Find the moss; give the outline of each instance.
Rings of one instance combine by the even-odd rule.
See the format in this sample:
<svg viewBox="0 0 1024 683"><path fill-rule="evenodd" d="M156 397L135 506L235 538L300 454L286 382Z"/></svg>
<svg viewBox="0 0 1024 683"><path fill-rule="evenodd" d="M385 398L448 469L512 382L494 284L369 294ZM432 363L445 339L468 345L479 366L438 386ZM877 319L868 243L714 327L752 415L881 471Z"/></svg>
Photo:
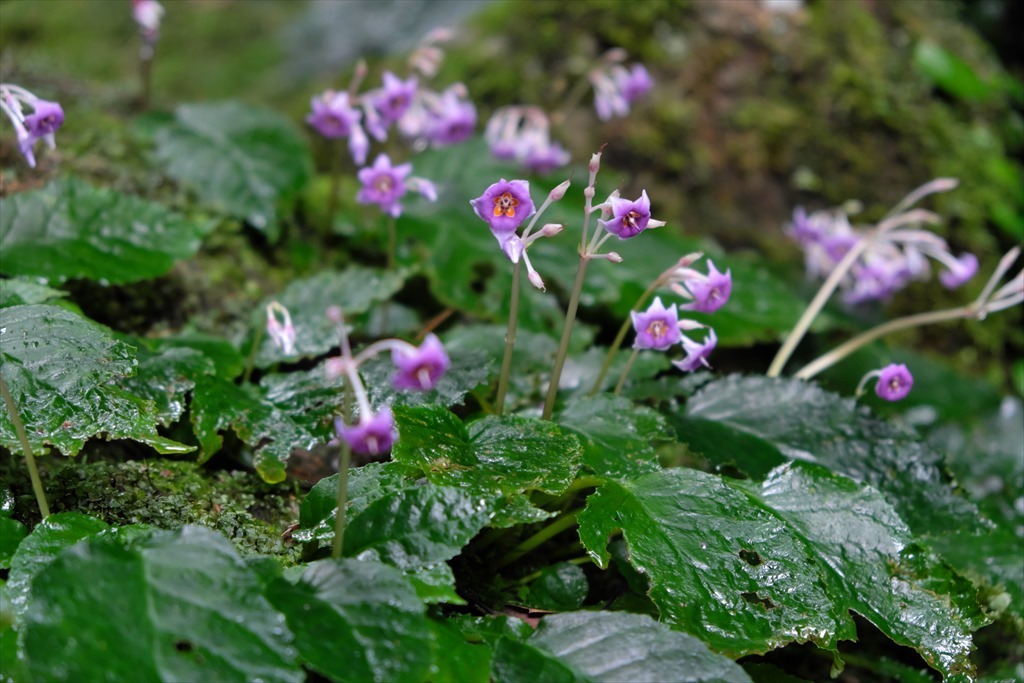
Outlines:
<svg viewBox="0 0 1024 683"><path fill-rule="evenodd" d="M162 528L175 528L185 524L198 524L223 533L244 555L265 554L293 559L295 550L281 538L288 525L298 518L297 501L289 487L266 485L254 474L243 472L209 472L194 463L155 459L144 461L86 463L80 460L54 467L43 476L51 512L77 511L99 518L111 525L144 524ZM14 458L5 460L3 476L16 498L15 516L27 522L38 522L38 517L28 480Z"/></svg>

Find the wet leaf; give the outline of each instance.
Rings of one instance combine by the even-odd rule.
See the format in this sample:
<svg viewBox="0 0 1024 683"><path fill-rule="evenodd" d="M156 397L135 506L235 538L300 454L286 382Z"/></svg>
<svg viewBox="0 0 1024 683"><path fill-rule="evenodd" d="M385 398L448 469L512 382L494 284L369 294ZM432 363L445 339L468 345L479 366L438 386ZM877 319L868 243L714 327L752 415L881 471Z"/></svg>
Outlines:
<svg viewBox="0 0 1024 683"><path fill-rule="evenodd" d="M205 205L245 221L274 238L277 234L277 210L280 204L300 191L311 175L312 161L304 139L291 122L275 111L238 102L228 102L180 105L175 111L174 121L157 131L155 138L157 160L169 176L194 192Z"/></svg>
<svg viewBox="0 0 1024 683"><path fill-rule="evenodd" d="M4 258L0 273L47 278L60 281L69 278L86 278L105 283L123 284L156 277L167 273L177 261L190 257L199 249L202 237L213 227L212 223L193 221L159 204L104 188L96 188L74 177L54 181L41 190L9 196L0 200L0 241L4 246Z"/></svg>
<svg viewBox="0 0 1024 683"><path fill-rule="evenodd" d="M559 424L579 434L584 441L585 450L583 460L584 467L600 477L619 478L634 478L657 470L659 465L651 442L665 439L669 432L663 417L648 408L635 406L625 399L606 396L596 396L571 400L562 412L556 418Z"/></svg>
<svg viewBox="0 0 1024 683"><path fill-rule="evenodd" d="M589 584L582 569L576 565L566 562L562 562L543 568L539 576L522 593L519 604L535 609L550 611L567 611L580 609L589 591Z"/></svg>
<svg viewBox="0 0 1024 683"><path fill-rule="evenodd" d="M64 292L22 278L9 278L0 280L0 308L23 304L40 304L67 296Z"/></svg>
<svg viewBox="0 0 1024 683"><path fill-rule="evenodd" d="M650 596L661 612L662 621L705 640L714 650L733 656L765 652L791 642L811 642L835 652L838 641L857 637L850 611L863 615L895 642L915 648L930 665L947 675L970 670L971 633L985 623L973 587L918 543L890 505L877 491L808 463L790 463L774 470L763 483L737 481L687 469L664 470L632 482L603 484L579 516L581 540L602 567L610 560L606 547L610 533L620 528L629 547L630 563L651 580Z"/></svg>
<svg viewBox="0 0 1024 683"><path fill-rule="evenodd" d="M359 683L366 681L420 681L425 679L432 662L433 631L425 615L425 606L403 574L394 568L374 562L347 559L339 561L326 560L310 564L294 584L280 578L269 587L268 596L273 605L285 615L289 627L296 636L296 646L302 658L318 671L336 681Z"/></svg>
<svg viewBox="0 0 1024 683"><path fill-rule="evenodd" d="M170 348L161 352L155 352L147 348L141 340L136 340L136 353L138 361L138 369L135 375L120 382L122 388L138 396L151 400L156 405L156 417L160 424L167 426L177 421L187 408L187 396L195 386L196 378L214 374L214 365L207 357L198 351L187 348Z"/></svg>
<svg viewBox="0 0 1024 683"><path fill-rule="evenodd" d="M488 681L490 676L492 649L485 643L470 641L457 625L450 620L438 621L430 620L434 638L434 659L436 672L430 679L436 683L464 683L468 681Z"/></svg>
<svg viewBox="0 0 1024 683"><path fill-rule="evenodd" d="M959 525L977 526L977 512L971 503L955 494L952 482L942 468L942 455L924 445L916 435L873 417L854 402L798 380L732 376L708 384L687 402L685 412L668 417L681 442L718 465L733 464L753 478L763 478L772 468L790 459L820 463L835 472L869 484L881 491L915 532L921 535Z"/></svg>
<svg viewBox="0 0 1024 683"><path fill-rule="evenodd" d="M673 631L647 616L617 612L589 612L583 611L552 615L544 618L535 634L523 642L503 638L496 647L492 666L493 680L505 683L616 681L658 682L663 681L722 683L750 683L750 679L740 666L729 659L713 652L703 643L691 636Z"/></svg>
<svg viewBox="0 0 1024 683"><path fill-rule="evenodd" d="M110 439L131 439L149 444L161 453L185 453L193 449L160 436L157 432L158 412L153 402L123 389L113 383L134 375L137 367L134 348L113 338L107 329L62 308L46 305L22 305L0 309L0 341L3 357L3 374L25 426L30 445L37 449L53 444L65 455L75 455L89 438L100 435ZM22 449L5 405L0 412L0 444L19 454Z"/></svg>
<svg viewBox="0 0 1024 683"><path fill-rule="evenodd" d="M27 534L26 527L20 522L7 516L0 516L0 569L9 569L10 567L12 558L19 545Z"/></svg>
<svg viewBox="0 0 1024 683"><path fill-rule="evenodd" d="M480 495L500 494L511 495L535 489L554 494L563 492L574 479L582 452L579 441L574 435L564 433L551 422L510 416L488 416L465 425L447 409L438 406L396 407L395 416L401 437L392 451L395 461L420 469L431 482L441 485L456 486Z"/></svg>
<svg viewBox="0 0 1024 683"><path fill-rule="evenodd" d="M96 536L65 551L34 576L28 607L22 621L24 651L29 672L35 679L90 680L256 680L302 681L306 677L295 661L295 654L284 618L263 598L258 579L226 539L202 527L188 526L176 531L157 531L137 537L128 544L114 535ZM105 651L117 656L95 656Z"/></svg>

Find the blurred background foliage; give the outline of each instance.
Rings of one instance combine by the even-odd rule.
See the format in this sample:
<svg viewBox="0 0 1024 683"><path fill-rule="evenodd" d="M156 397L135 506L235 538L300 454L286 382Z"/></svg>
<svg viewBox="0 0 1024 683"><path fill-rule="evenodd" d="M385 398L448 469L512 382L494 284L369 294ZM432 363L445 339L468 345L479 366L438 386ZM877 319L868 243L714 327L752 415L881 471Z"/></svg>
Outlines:
<svg viewBox="0 0 1024 683"><path fill-rule="evenodd" d="M404 53L436 25L458 26L438 82L465 81L480 109L481 125L496 106L518 102L542 105L554 114L557 135L580 162L604 142L606 178L629 194L647 188L661 217L677 230L712 239L731 251L763 254L778 272L810 295L814 288L803 282L801 253L780 230L796 204L820 209L859 199L864 222L877 219L907 192L935 176L957 176L960 188L933 201L947 221L940 229L956 249L978 252L983 272L964 294L921 283L900 294L887 308L888 316L960 303L977 292L1000 254L1024 238L1024 185L1021 168L1024 133L1021 49L1009 28L1022 12L1013 0L809 1L768 0L608 2L387 2L172 0L167 6L154 72L155 111L169 111L181 103L233 98L277 108L301 126L312 92L346 85L357 57L371 59L370 84L385 67L404 73ZM7 126L0 141L0 195L40 186L62 168L104 184L183 206L187 197L147 163L151 151L146 129L162 116L135 117L137 35L126 0L6 0L0 4L0 76L63 103L68 113L59 156L46 156L35 172L22 165ZM241 224L215 233L198 259L180 265L172 276L103 300L123 317L140 316L136 331L148 332L153 289L169 288L180 307L215 308L208 326L241 320L255 300L339 256L303 243L295 229L277 246L255 242ZM978 322L905 333L894 344L915 347L1007 389L1020 369L1024 337L1019 311ZM577 99L574 87L595 59L610 47L621 47L651 70L658 87L629 117L600 125L594 117L589 93ZM854 312L852 325L868 324L882 314L874 309ZM316 150L322 173L329 167L326 153Z"/></svg>

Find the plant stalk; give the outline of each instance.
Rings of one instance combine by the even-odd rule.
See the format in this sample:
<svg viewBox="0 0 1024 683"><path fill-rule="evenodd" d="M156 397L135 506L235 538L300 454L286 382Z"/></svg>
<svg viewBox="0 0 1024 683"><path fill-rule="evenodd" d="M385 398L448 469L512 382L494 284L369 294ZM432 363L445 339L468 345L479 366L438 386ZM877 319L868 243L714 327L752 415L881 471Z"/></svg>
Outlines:
<svg viewBox="0 0 1024 683"><path fill-rule="evenodd" d="M26 432L14 399L1 372L0 374L0 392L7 407L23 450L37 504L42 518L46 520L50 513L44 490L31 447L28 441Z"/></svg>
<svg viewBox="0 0 1024 683"><path fill-rule="evenodd" d="M242 378L244 383L249 383L254 366L256 356L260 347L266 325L266 320L263 324L258 326L251 349L246 361L245 371Z"/></svg>
<svg viewBox="0 0 1024 683"><path fill-rule="evenodd" d="M632 324L632 317L627 315L606 355L603 365L595 382L588 395L593 396L599 392L603 382ZM631 309L631 311L638 311L661 284L661 277L650 284Z"/></svg>
<svg viewBox="0 0 1024 683"><path fill-rule="evenodd" d="M639 349L634 348L621 374L613 393L614 396L619 396L634 363L639 353Z"/></svg>
<svg viewBox="0 0 1024 683"><path fill-rule="evenodd" d="M511 364L516 338L522 264L522 258L513 265L512 286L510 302L510 311L505 348L494 407L495 413L499 416L503 414L505 400L509 384Z"/></svg>
<svg viewBox="0 0 1024 683"><path fill-rule="evenodd" d="M576 524L577 510L562 516L522 542L497 562L494 569L499 570L516 561L534 549Z"/></svg>
<svg viewBox="0 0 1024 683"><path fill-rule="evenodd" d="M334 559L342 558L344 536L347 523L347 486L348 472L351 461L351 447L345 439L339 439L341 443L338 478L337 505L334 541L331 554ZM343 402L343 414L346 424L350 422L352 410L352 394L348 380L345 387Z"/></svg>
<svg viewBox="0 0 1024 683"><path fill-rule="evenodd" d="M567 309L565 321L554 365L552 369L549 388L542 416L546 421L551 418L558 393L560 377L565 363L583 285L588 259L586 255L581 253L578 267L571 295Z"/></svg>

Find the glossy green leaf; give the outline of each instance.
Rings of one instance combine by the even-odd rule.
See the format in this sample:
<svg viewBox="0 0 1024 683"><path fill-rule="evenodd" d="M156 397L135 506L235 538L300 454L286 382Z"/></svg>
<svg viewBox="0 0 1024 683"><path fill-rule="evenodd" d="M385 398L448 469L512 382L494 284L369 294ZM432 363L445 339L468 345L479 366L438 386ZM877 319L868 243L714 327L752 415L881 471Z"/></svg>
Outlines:
<svg viewBox="0 0 1024 683"><path fill-rule="evenodd" d="M135 349L111 337L109 330L62 308L46 305L22 305L0 309L0 346L3 358L3 374L25 425L29 442L34 449L52 444L67 456L76 454L89 438L100 435L112 439L131 439L149 444L162 453L184 453L194 449L161 437L157 432L157 409L153 402L122 389L111 382L129 377L136 372ZM17 453L23 452L6 406L0 412L0 444Z"/></svg>
<svg viewBox="0 0 1024 683"><path fill-rule="evenodd" d="M160 276L169 271L176 261L190 257L199 249L202 236L212 228L212 224L193 221L159 204L104 188L94 187L74 177L54 181L41 190L13 195L0 200L0 241L3 245L4 255L0 273L56 279L86 278L105 283L126 283Z"/></svg>
<svg viewBox="0 0 1024 683"><path fill-rule="evenodd" d="M277 234L277 208L281 202L297 194L311 176L312 161L304 139L291 122L276 112L251 105L229 102L181 105L176 109L173 123L160 129L155 136L156 158L167 174L194 192L206 204L223 213L240 218L272 236Z"/></svg>
<svg viewBox="0 0 1024 683"><path fill-rule="evenodd" d="M354 316L366 312L374 305L387 300L402 287L405 277L405 273L353 266L340 272L327 271L308 277L292 281L279 295L271 297L262 302L253 313L249 337L243 349L250 348L257 334L262 338L255 360L256 366L261 368L280 362L295 362L303 358L319 356L337 347L339 342L336 324L327 317L326 310L331 306L341 307L350 326ZM277 301L288 309L296 334L295 353L286 357L263 330L266 324L266 306L272 301Z"/></svg>
<svg viewBox="0 0 1024 683"><path fill-rule="evenodd" d="M790 642L811 642L835 652L838 641L857 637L850 611L862 615L897 643L915 648L930 665L947 675L970 670L971 633L985 623L973 587L917 543L887 500L874 490L809 463L792 463L774 470L763 483L737 481L687 469L666 470L629 483L604 483L579 516L581 540L602 567L610 560L605 546L611 533L620 528L628 544L631 563L651 580L650 594L666 623L699 637L714 649L733 656L765 652Z"/></svg>
<svg viewBox="0 0 1024 683"><path fill-rule="evenodd" d="M202 449L201 460L205 461L217 452L223 443L219 431L230 428L247 444L255 449L255 467L265 481L272 483L283 481L286 475L285 465L293 450L299 448L308 450L331 437L331 417L340 398L338 390L332 389L318 378L323 375L314 371L290 375L271 375L264 378L259 387L238 385L216 377L203 377L196 381L191 408L193 428Z"/></svg>
<svg viewBox="0 0 1024 683"><path fill-rule="evenodd" d="M430 620L434 638L434 668L431 679L434 683L466 683L472 681L488 681L490 676L492 649L486 643L469 641L457 624L449 620L439 621Z"/></svg>
<svg viewBox="0 0 1024 683"><path fill-rule="evenodd" d="M498 643L492 668L495 683L514 683L591 681L602 682L632 681L654 683L666 681L720 683L750 683L750 678L735 662L712 651L696 638L674 631L644 615L615 612L593 612L582 611L552 615L544 618L535 634L522 643L506 639Z"/></svg>
<svg viewBox="0 0 1024 683"><path fill-rule="evenodd" d="M4 516L0 516L0 569L9 569L11 565L11 561L19 545L28 533L23 523L10 517Z"/></svg>
<svg viewBox="0 0 1024 683"><path fill-rule="evenodd" d="M294 584L279 578L268 589L268 599L285 615L289 627L296 636L296 646L302 658L318 671L336 681L359 683L366 681L423 681L431 666L433 631L425 615L425 607L408 581L399 570L378 563L348 559L340 561L326 560L311 564Z"/></svg>
<svg viewBox="0 0 1024 683"><path fill-rule="evenodd" d="M221 337L197 332L182 332L171 336L163 337L152 342L156 349L160 350L184 348L197 350L211 360L214 364L216 375L227 380L231 380L240 375L244 368L245 359L229 341Z"/></svg>
<svg viewBox="0 0 1024 683"><path fill-rule="evenodd" d="M656 440L664 440L668 435L668 429L663 418L657 413L645 407L636 406L621 397L599 396L571 400L565 408L556 418L560 425L577 433L584 441L583 466L600 477L619 478L634 478L657 470L659 466L652 444Z"/></svg>
<svg viewBox="0 0 1024 683"><path fill-rule="evenodd" d="M54 513L38 524L19 546L12 559L6 587L14 614L23 614L28 604L28 595L33 577L64 550L83 539L97 534L109 528L107 524L99 520L77 512Z"/></svg>
<svg viewBox="0 0 1024 683"><path fill-rule="evenodd" d="M167 426L177 421L185 411L187 404L187 396L195 386L196 378L214 374L214 365L207 357L198 351L187 348L170 348L162 352L153 352L137 341L138 368L135 375L120 382L121 387L135 395L151 400L156 405L156 415L160 424Z"/></svg>
<svg viewBox="0 0 1024 683"><path fill-rule="evenodd" d="M509 495L535 489L554 494L563 492L572 482L578 469L582 450L575 435L563 433L554 423L511 416L488 416L465 425L447 409L438 406L396 407L395 418L401 437L394 447L392 455L395 461L421 469L429 480L436 484L461 487L478 494L499 493Z"/></svg>
<svg viewBox="0 0 1024 683"><path fill-rule="evenodd" d="M539 576L522 592L519 604L535 609L560 612L579 609L585 600L589 591L589 584L583 571L579 566L566 562L561 562L541 569Z"/></svg>
<svg viewBox="0 0 1024 683"><path fill-rule="evenodd" d="M202 527L187 526L180 530L152 532L127 544L114 535L97 536L67 550L34 576L28 607L22 621L24 651L30 673L37 679L86 680L255 680L302 681L306 677L295 663L295 651L283 616L274 610L263 596L257 578L226 539Z"/></svg>
<svg viewBox="0 0 1024 683"><path fill-rule="evenodd" d="M955 494L954 487L941 466L941 454L923 445L916 435L875 418L857 407L855 402L824 391L815 385L791 379L730 376L707 385L687 402L685 413L670 416L670 423L683 443L718 465L734 464L751 477L762 478L774 467L790 459L817 462L835 472L869 484L881 491L915 532L921 534L960 525L977 526L975 506Z"/></svg>
<svg viewBox="0 0 1024 683"><path fill-rule="evenodd" d="M40 304L67 296L64 292L37 283L26 279L16 278L0 279L0 308L24 304Z"/></svg>

